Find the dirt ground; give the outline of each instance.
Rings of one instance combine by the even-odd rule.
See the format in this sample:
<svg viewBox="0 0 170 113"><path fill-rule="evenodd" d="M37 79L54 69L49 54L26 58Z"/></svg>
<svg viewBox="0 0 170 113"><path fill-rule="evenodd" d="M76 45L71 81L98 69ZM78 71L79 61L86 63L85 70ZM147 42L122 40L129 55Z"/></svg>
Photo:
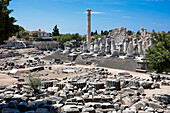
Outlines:
<svg viewBox="0 0 170 113"><path fill-rule="evenodd" d="M82 75L85 73L71 74L73 73L69 74L56 74L52 71L58 68L71 67L73 68L74 67L92 68L96 67L92 65L88 66L82 65L71 66L59 65L46 65L48 66L44 66L47 67L51 66L52 68L52 70L45 69L45 70L38 72L39 73L48 72L49 75L47 76L42 76L39 78L57 78L61 80L65 77L69 78L80 75ZM144 73L134 72L128 71L117 69L106 68L104 69L108 69L110 73L111 72L113 75L117 75L120 72L127 72L134 76L135 77L139 77L145 79L150 79L149 75L148 73ZM148 96L152 96L152 94L170 94L170 86L161 86L161 88L159 89L145 90L145 92ZM7 85L15 85L17 83L17 79L14 78L8 75L4 74L3 75L1 71L0 76L0 84ZM22 69L22 71L24 70L26 69Z"/></svg>
<svg viewBox="0 0 170 113"><path fill-rule="evenodd" d="M3 85L8 85L6 86L11 85L16 85L17 81L18 80L14 78L5 74L0 74L0 84Z"/></svg>

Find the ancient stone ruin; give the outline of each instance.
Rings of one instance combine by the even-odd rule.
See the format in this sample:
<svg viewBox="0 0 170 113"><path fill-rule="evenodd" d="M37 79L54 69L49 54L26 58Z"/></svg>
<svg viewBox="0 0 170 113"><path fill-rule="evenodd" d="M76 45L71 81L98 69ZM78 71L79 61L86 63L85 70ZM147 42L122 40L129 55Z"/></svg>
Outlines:
<svg viewBox="0 0 170 113"><path fill-rule="evenodd" d="M63 80L57 80L56 79L57 83L51 80L52 81L43 81L43 86L39 89L39 93L34 94L31 90L26 90L28 83L22 79L18 79L17 85L10 86L0 85L0 109L1 113L170 113L170 95L166 94L154 94L151 96L145 94L145 90L149 89L150 90L158 89L164 85L164 80L169 81L169 77L166 78L157 74L153 73L150 75L151 79L143 79L139 77L135 77L128 73L122 72L117 75L113 75L107 69L101 68L90 68L86 74L81 75L70 78L63 78ZM170 86L170 81L166 84Z"/></svg>
<svg viewBox="0 0 170 113"><path fill-rule="evenodd" d="M93 40L95 41L90 44L90 49L87 48L87 46L86 42L84 42L83 47L83 52L87 52L88 51L93 54L95 54L101 56L108 55L114 57L122 56L126 56L126 58L133 58L136 56L144 56L145 52L145 48L146 49L151 46L152 46L151 39L152 38L151 33L147 32L146 29L142 28L141 31L141 38L137 37L135 32L133 32L133 35L129 38L126 32L126 28L124 27L120 27L122 28L117 28L111 31L107 36L101 37L97 39Z"/></svg>

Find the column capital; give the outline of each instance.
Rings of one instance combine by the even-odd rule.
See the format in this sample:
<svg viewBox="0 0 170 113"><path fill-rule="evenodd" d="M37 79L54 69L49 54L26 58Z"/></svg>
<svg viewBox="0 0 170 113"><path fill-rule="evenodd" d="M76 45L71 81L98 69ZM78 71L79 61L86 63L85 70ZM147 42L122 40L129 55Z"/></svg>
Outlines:
<svg viewBox="0 0 170 113"><path fill-rule="evenodd" d="M91 11L91 9L87 9L87 11Z"/></svg>

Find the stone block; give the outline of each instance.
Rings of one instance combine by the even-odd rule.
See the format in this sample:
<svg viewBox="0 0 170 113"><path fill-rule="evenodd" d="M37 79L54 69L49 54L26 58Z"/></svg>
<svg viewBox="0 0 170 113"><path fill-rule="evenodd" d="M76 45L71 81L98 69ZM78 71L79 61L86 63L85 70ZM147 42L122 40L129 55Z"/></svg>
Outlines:
<svg viewBox="0 0 170 113"><path fill-rule="evenodd" d="M132 100L132 99L127 96L123 98L122 99L122 104L129 106L129 107L133 105L134 104Z"/></svg>
<svg viewBox="0 0 170 113"><path fill-rule="evenodd" d="M165 104L170 104L170 95L164 94L160 95L162 94L153 94L153 97L154 99L164 103Z"/></svg>
<svg viewBox="0 0 170 113"><path fill-rule="evenodd" d="M49 113L47 108L36 108L38 109L34 112L37 113Z"/></svg>
<svg viewBox="0 0 170 113"><path fill-rule="evenodd" d="M27 112L25 111L29 110L29 105L25 102L21 102L23 103L19 103L17 107L20 112Z"/></svg>
<svg viewBox="0 0 170 113"><path fill-rule="evenodd" d="M3 108L1 111L1 113L19 113L21 112L16 109L7 108Z"/></svg>
<svg viewBox="0 0 170 113"><path fill-rule="evenodd" d="M157 103L153 102L149 102L148 104L150 105L148 106L154 109L159 109L163 107Z"/></svg>
<svg viewBox="0 0 170 113"><path fill-rule="evenodd" d="M140 86L141 86L145 89L151 89L151 87L153 83L152 81L140 81Z"/></svg>
<svg viewBox="0 0 170 113"><path fill-rule="evenodd" d="M106 85L109 87L113 87L113 86L117 89L115 90L120 90L120 80L118 79L107 79L106 81Z"/></svg>
<svg viewBox="0 0 170 113"><path fill-rule="evenodd" d="M15 101L11 101L8 103L8 107L12 109L17 109L17 107L18 103Z"/></svg>
<svg viewBox="0 0 170 113"><path fill-rule="evenodd" d="M0 85L0 90L4 90L6 87L6 85Z"/></svg>

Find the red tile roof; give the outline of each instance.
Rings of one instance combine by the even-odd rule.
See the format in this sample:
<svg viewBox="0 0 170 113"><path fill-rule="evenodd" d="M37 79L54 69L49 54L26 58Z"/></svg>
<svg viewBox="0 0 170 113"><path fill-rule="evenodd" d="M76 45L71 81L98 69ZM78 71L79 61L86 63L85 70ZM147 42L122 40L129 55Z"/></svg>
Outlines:
<svg viewBox="0 0 170 113"><path fill-rule="evenodd" d="M97 37L91 36L91 40L92 39Z"/></svg>
<svg viewBox="0 0 170 113"><path fill-rule="evenodd" d="M31 31L27 31L26 29L25 33L47 33L44 31L39 30Z"/></svg>
<svg viewBox="0 0 170 113"><path fill-rule="evenodd" d="M44 31L31 31L31 33L47 33Z"/></svg>
<svg viewBox="0 0 170 113"><path fill-rule="evenodd" d="M25 33L29 33L31 32L26 30Z"/></svg>

